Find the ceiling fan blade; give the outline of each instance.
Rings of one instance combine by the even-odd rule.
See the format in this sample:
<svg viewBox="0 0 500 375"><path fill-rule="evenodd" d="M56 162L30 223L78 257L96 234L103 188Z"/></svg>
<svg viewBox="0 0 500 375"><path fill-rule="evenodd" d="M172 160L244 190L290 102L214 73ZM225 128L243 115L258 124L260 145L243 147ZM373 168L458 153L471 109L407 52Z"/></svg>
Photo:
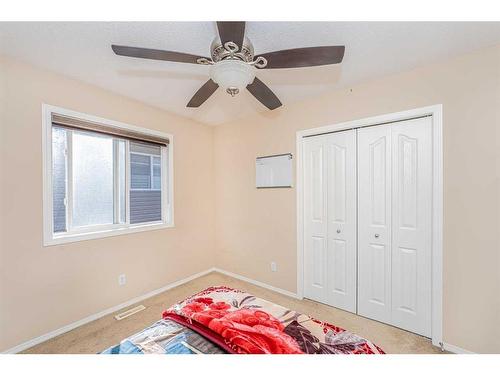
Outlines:
<svg viewBox="0 0 500 375"><path fill-rule="evenodd" d="M292 68L305 67L335 64L342 62L345 50L345 46L322 46L318 47L309 47L276 51L257 55L263 57L267 60L267 64L263 69Z"/></svg>
<svg viewBox="0 0 500 375"><path fill-rule="evenodd" d="M197 64L197 60L204 57L185 53L170 51L152 49L135 47L112 45L112 48L116 55L140 58L169 61L176 62Z"/></svg>
<svg viewBox="0 0 500 375"><path fill-rule="evenodd" d="M261 81L256 77L255 78L252 84L247 85L247 88L250 93L265 106L269 109L273 110L283 105L278 98L270 89L270 88Z"/></svg>
<svg viewBox="0 0 500 375"><path fill-rule="evenodd" d="M219 87L217 83L216 83L211 79L209 79L195 94L191 99L187 105L187 107L189 107L193 108L201 106L217 89Z"/></svg>
<svg viewBox="0 0 500 375"><path fill-rule="evenodd" d="M245 32L245 22L225 21L217 21L217 26L220 38L223 46L227 42L231 41L237 44L240 50L242 46L244 38Z"/></svg>

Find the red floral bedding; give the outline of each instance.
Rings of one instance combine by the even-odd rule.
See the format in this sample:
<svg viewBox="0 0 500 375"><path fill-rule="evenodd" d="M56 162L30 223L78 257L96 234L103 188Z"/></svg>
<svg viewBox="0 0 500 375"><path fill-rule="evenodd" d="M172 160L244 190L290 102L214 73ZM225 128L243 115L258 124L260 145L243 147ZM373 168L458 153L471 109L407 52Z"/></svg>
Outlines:
<svg viewBox="0 0 500 375"><path fill-rule="evenodd" d="M241 291L221 286L209 288L171 307L163 313L163 317L174 320L194 330L217 344L230 353L243 354L303 354L384 354L383 350L369 341L341 328L299 313Z"/></svg>

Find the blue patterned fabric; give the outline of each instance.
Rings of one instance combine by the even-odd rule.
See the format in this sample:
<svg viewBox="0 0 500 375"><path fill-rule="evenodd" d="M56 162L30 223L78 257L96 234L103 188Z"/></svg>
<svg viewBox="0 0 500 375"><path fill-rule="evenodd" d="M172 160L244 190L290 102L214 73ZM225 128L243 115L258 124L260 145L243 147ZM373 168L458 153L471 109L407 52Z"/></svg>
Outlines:
<svg viewBox="0 0 500 375"><path fill-rule="evenodd" d="M178 323L168 319L162 319L142 331L123 340L117 345L104 350L101 354L222 354L226 353L216 345L212 343L199 334L184 326Z"/></svg>

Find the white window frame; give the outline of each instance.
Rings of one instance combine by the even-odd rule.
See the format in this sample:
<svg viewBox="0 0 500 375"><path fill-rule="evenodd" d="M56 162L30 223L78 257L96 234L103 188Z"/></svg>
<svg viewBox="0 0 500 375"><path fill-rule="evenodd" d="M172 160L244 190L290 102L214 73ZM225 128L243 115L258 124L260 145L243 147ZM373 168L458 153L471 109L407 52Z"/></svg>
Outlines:
<svg viewBox="0 0 500 375"><path fill-rule="evenodd" d="M174 178L173 153L173 135L98 117L42 103L42 138L43 172L43 245L47 246L101 238L119 235L174 227L173 176ZM161 173L162 194L162 220L157 222L129 224L129 211L130 167L128 141L126 146L126 223L91 226L74 229L70 232L58 233L53 233L53 201L52 178L52 113L76 118L86 121L103 124L108 126L140 133L169 139L168 147L163 147L161 152L162 170L166 167L167 173ZM66 213L66 218L71 217L70 204ZM71 199L71 191L67 192L66 200ZM67 179L71 178L71 170L68 170ZM67 144L69 153L71 145Z"/></svg>

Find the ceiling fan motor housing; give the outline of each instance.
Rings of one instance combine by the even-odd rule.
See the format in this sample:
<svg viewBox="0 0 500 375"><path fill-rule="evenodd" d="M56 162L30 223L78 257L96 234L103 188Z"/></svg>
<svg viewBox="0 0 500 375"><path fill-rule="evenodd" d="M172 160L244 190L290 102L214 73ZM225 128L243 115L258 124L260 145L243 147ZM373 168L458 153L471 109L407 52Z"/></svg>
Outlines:
<svg viewBox="0 0 500 375"><path fill-rule="evenodd" d="M221 43L220 37L216 37L213 41L210 48L211 56L213 62L216 63L227 58L235 58L249 63L253 61L254 55L254 49L252 44L246 36L244 39L241 48L234 43L230 44L228 48Z"/></svg>

